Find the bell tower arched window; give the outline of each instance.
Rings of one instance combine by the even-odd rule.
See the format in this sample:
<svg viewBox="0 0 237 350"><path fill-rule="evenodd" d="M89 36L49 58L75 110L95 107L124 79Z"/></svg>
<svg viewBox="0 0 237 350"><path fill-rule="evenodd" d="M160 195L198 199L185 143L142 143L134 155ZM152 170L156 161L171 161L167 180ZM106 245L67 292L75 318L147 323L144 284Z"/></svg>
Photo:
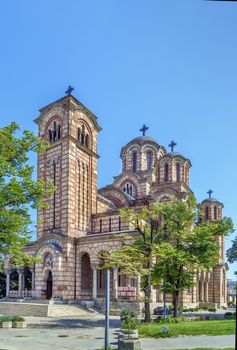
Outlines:
<svg viewBox="0 0 237 350"><path fill-rule="evenodd" d="M147 151L146 155L147 161L147 170L150 170L151 169L152 157L152 152L151 151Z"/></svg>
<svg viewBox="0 0 237 350"><path fill-rule="evenodd" d="M169 178L169 164L167 163L165 163L165 182L168 182Z"/></svg>
<svg viewBox="0 0 237 350"><path fill-rule="evenodd" d="M50 142L54 142L60 139L61 137L61 125L59 121L58 123L55 119L50 125L48 131L48 138Z"/></svg>
<svg viewBox="0 0 237 350"><path fill-rule="evenodd" d="M180 163L176 163L176 182L179 182L180 180Z"/></svg>
<svg viewBox="0 0 237 350"><path fill-rule="evenodd" d="M133 169L133 173L136 173L137 171L137 153L135 152L133 152L132 159Z"/></svg>
<svg viewBox="0 0 237 350"><path fill-rule="evenodd" d="M159 184L160 182L160 166L158 166L157 171L157 180Z"/></svg>
<svg viewBox="0 0 237 350"><path fill-rule="evenodd" d="M81 125L81 126L77 128L77 138L79 143L84 146L88 148L89 148L89 142L90 140L89 135L86 131L85 125Z"/></svg>

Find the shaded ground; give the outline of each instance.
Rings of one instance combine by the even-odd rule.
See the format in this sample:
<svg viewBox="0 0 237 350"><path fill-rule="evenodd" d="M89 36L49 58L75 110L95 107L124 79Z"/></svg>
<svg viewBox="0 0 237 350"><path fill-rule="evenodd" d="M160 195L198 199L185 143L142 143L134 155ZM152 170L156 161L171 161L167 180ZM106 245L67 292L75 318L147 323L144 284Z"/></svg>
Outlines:
<svg viewBox="0 0 237 350"><path fill-rule="evenodd" d="M68 317L56 319L52 318L46 318L26 317L29 328L23 329L0 329L0 350L81 350L95 350L102 349L104 342L104 316L91 314L87 317ZM234 348L234 335L227 336L209 336L187 337L159 339L152 339L150 338L142 340L142 346L143 350L182 349L191 349L198 348L207 349L207 347L214 348ZM120 324L119 317L111 317L110 328L110 343L116 348Z"/></svg>

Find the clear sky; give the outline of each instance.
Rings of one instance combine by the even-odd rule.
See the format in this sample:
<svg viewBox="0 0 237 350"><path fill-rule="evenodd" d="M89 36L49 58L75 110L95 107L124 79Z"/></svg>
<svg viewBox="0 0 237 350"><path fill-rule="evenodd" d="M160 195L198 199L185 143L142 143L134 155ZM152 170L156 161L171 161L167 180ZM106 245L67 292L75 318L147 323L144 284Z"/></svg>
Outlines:
<svg viewBox="0 0 237 350"><path fill-rule="evenodd" d="M166 147L173 138L178 143L177 150L190 159L193 165L191 172L191 187L199 201L207 197L206 193L211 187L214 191L213 196L224 202L224 215L231 216L237 226L236 195L236 182L237 164L236 160L237 142L237 3L219 2L195 0L42 0L12 0L0 2L0 42L1 46L0 65L0 127L15 120L24 128L37 132L33 120L38 114L38 109L63 96L69 83L75 87L74 95L98 116L98 120L103 129L99 137L99 187L112 182L114 176L119 174L121 167L119 155L121 147L133 138L139 135L139 130L144 122L150 127L148 134ZM229 247L234 236L226 238L226 246ZM232 265L229 272L230 278L236 266Z"/></svg>

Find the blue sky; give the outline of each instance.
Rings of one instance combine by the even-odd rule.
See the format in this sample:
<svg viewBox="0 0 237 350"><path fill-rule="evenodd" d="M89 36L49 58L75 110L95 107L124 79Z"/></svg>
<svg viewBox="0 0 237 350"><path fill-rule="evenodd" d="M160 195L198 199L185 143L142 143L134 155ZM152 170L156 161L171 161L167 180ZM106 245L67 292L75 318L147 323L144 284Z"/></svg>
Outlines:
<svg viewBox="0 0 237 350"><path fill-rule="evenodd" d="M148 134L166 147L173 138L178 143L177 150L189 158L193 165L191 172L191 187L200 202L205 196L210 187L214 190L214 196L225 203L224 215L231 216L237 226L236 196L237 104L237 3L213 2L197 0L54 0L47 1L13 0L0 2L0 41L1 45L0 68L0 94L1 98L0 117L0 127L15 120L24 128L37 132L33 120L38 114L38 109L61 97L69 84L75 87L75 96L97 115L103 130L99 137L99 187L111 183L114 176L120 172L120 148L131 139L139 135L139 130L144 122L150 127ZM230 246L233 236L226 239L226 247ZM230 277L234 270L233 264L230 268Z"/></svg>

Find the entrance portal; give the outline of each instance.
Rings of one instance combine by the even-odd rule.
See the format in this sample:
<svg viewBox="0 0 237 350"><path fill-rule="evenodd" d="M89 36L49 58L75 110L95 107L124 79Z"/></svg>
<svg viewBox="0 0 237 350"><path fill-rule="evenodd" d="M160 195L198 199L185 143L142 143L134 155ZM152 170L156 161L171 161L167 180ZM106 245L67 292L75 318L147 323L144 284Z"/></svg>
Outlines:
<svg viewBox="0 0 237 350"><path fill-rule="evenodd" d="M50 270L48 276L47 280L47 284L46 295L47 299L50 299L52 296L52 286L53 284L52 273Z"/></svg>

